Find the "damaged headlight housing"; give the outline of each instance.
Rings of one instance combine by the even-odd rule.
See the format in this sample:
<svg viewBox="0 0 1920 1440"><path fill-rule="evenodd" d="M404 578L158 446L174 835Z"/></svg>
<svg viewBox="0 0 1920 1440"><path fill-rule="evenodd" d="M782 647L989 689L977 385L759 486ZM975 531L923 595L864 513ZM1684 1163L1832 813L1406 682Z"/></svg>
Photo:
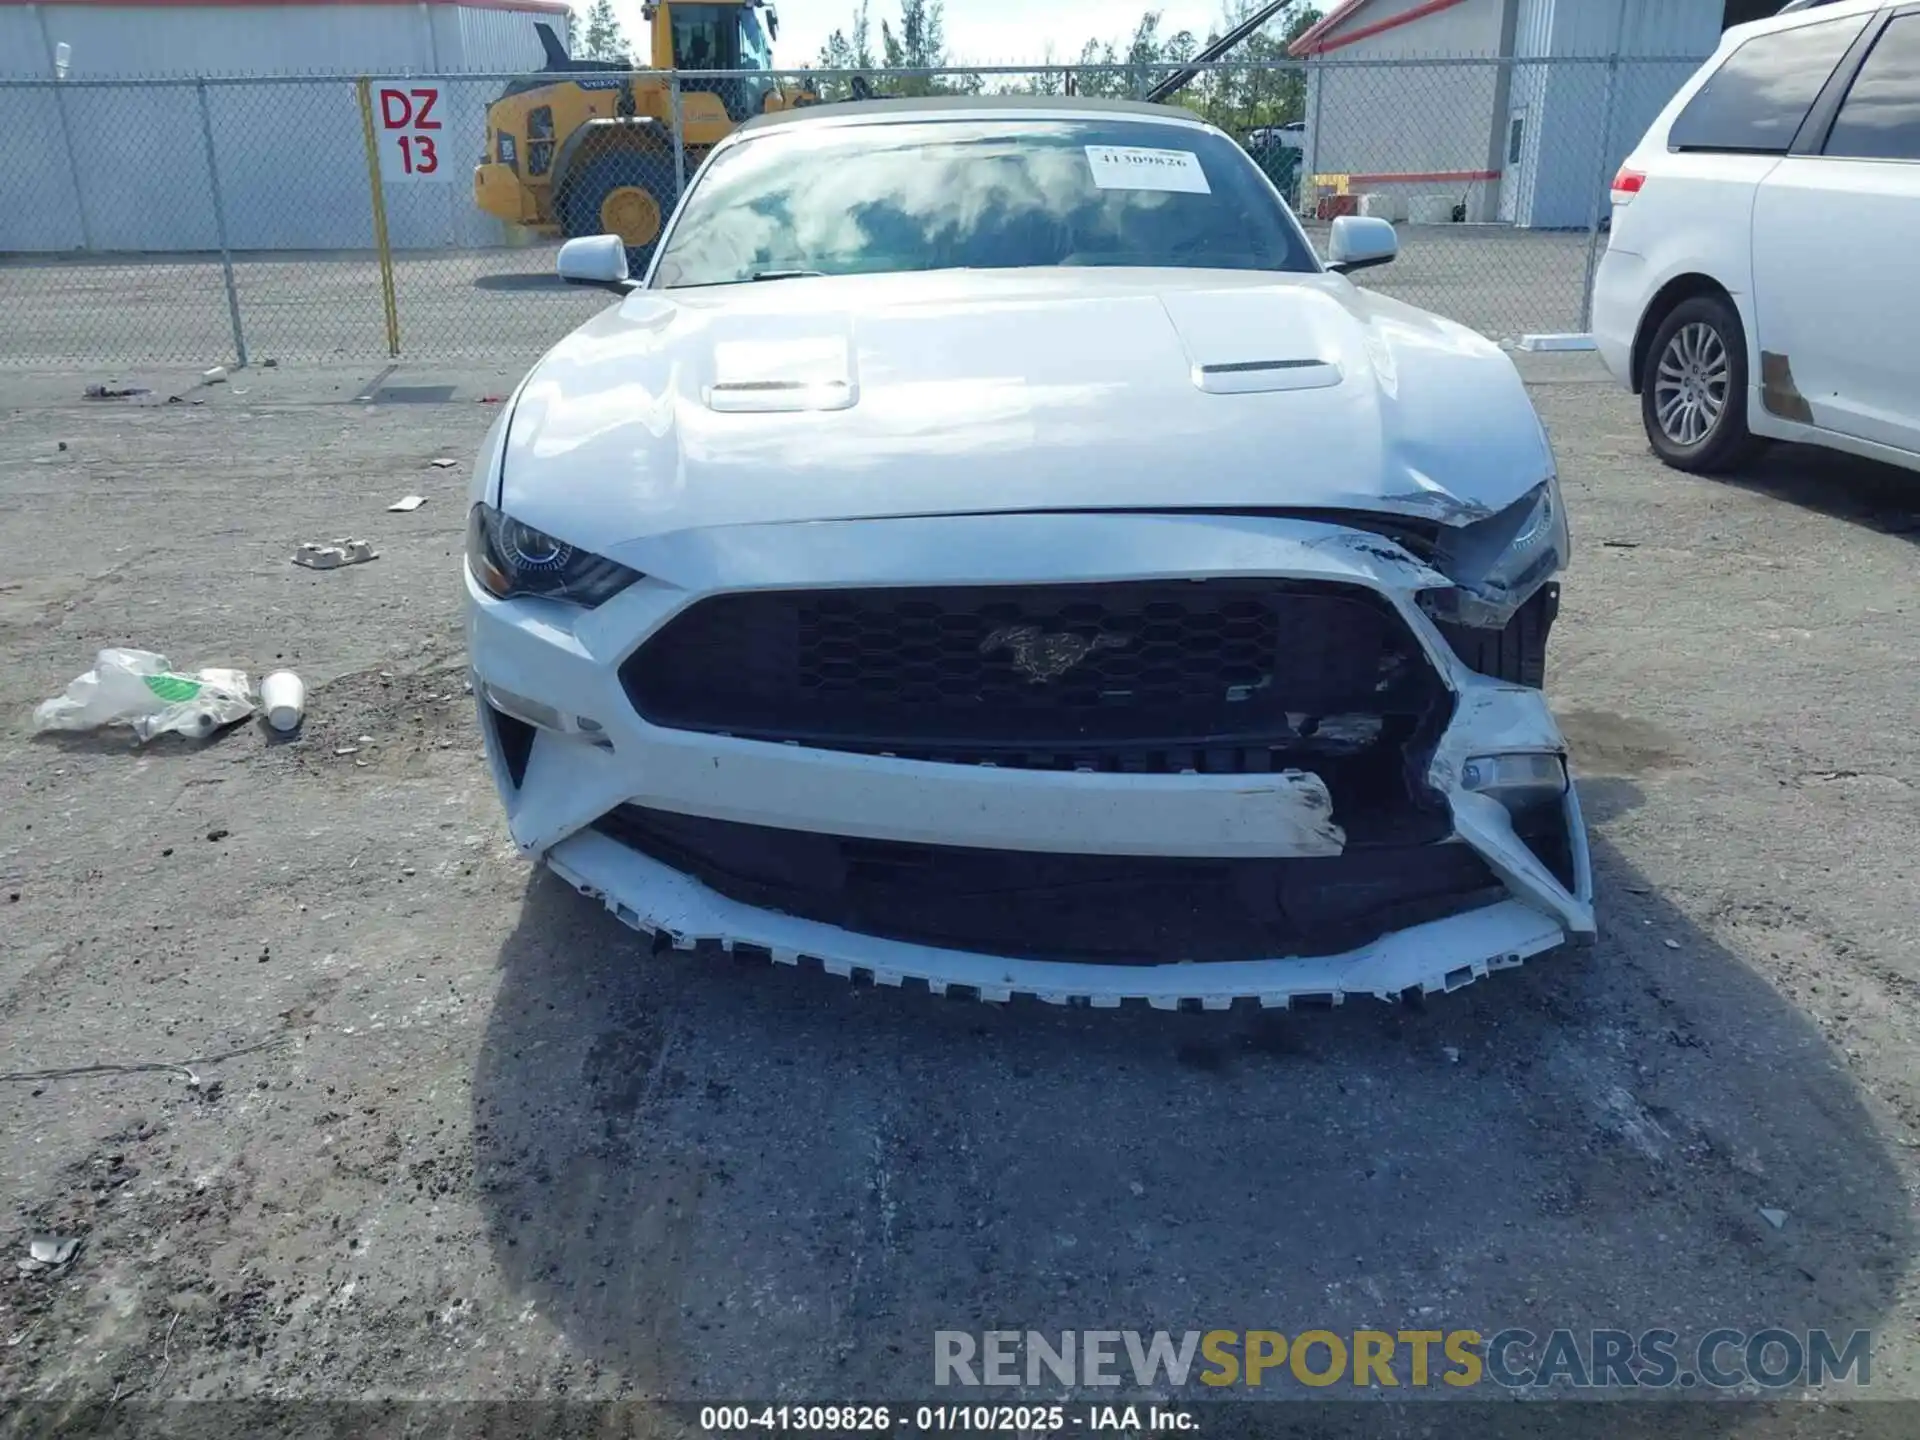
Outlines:
<svg viewBox="0 0 1920 1440"><path fill-rule="evenodd" d="M1570 538L1564 505L1556 478L1551 477L1504 511L1474 524L1442 532L1433 559L1434 566L1454 582L1452 589L1422 591L1421 604L1437 621L1483 629L1502 629L1534 593L1564 567L1570 550Z"/></svg>
<svg viewBox="0 0 1920 1440"><path fill-rule="evenodd" d="M642 577L640 573L609 559L578 548L519 521L482 502L470 509L466 560L477 582L496 598L539 597L571 602L589 608L600 605Z"/></svg>

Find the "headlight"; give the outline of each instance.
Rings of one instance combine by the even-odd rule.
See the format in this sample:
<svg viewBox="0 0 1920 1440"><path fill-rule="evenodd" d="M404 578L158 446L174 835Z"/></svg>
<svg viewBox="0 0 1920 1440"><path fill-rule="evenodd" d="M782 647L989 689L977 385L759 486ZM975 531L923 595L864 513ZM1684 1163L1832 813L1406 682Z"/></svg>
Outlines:
<svg viewBox="0 0 1920 1440"><path fill-rule="evenodd" d="M1564 567L1570 548L1569 530L1557 480L1550 478L1510 507L1482 522L1442 533L1432 563L1455 583L1451 589L1422 591L1421 602L1428 613L1443 622L1487 629L1503 629L1516 611L1547 581Z"/></svg>
<svg viewBox="0 0 1920 1440"><path fill-rule="evenodd" d="M472 574L485 590L500 599L528 596L564 600L592 609L642 577L640 573L613 561L563 542L482 503L471 507L467 543L467 561Z"/></svg>

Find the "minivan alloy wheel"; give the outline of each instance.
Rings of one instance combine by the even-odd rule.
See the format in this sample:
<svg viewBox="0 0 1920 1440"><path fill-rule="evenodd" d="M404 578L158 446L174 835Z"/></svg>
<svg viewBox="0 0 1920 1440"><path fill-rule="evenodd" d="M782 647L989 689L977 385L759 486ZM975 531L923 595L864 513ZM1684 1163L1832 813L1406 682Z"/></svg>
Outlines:
<svg viewBox="0 0 1920 1440"><path fill-rule="evenodd" d="M1716 429L1725 410L1731 381L1731 368L1725 342L1714 327L1698 320L1675 331L1660 358L1655 377L1655 409L1661 429L1671 441L1684 446L1697 445Z"/></svg>

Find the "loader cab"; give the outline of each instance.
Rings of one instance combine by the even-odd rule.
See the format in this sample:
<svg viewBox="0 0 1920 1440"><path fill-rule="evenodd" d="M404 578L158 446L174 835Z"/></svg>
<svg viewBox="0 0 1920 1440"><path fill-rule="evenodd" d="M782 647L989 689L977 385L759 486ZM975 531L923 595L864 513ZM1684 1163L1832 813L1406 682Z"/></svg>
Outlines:
<svg viewBox="0 0 1920 1440"><path fill-rule="evenodd" d="M757 0L736 0L732 3L710 3L704 0L661 0L648 14L654 28L655 66L683 71L734 72L737 76L684 79L682 91L712 93L721 100L730 118L738 124L760 113L773 86L771 42L779 26L776 11Z"/></svg>

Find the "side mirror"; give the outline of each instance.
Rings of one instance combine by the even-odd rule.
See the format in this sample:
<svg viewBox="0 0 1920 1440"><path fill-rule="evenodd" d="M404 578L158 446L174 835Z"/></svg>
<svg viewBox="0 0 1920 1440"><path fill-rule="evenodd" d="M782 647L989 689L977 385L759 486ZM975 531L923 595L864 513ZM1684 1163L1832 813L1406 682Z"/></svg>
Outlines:
<svg viewBox="0 0 1920 1440"><path fill-rule="evenodd" d="M624 293L630 286L626 247L619 235L603 234L567 240L559 250L556 267L558 275L568 283L613 289Z"/></svg>
<svg viewBox="0 0 1920 1440"><path fill-rule="evenodd" d="M1374 217L1344 216L1335 219L1332 226L1328 266L1336 273L1346 274L1387 264L1397 258L1399 247L1398 235L1390 221Z"/></svg>
<svg viewBox="0 0 1920 1440"><path fill-rule="evenodd" d="M773 6L769 5L766 10L767 26L769 39L777 41L779 37L779 19L777 11Z"/></svg>

